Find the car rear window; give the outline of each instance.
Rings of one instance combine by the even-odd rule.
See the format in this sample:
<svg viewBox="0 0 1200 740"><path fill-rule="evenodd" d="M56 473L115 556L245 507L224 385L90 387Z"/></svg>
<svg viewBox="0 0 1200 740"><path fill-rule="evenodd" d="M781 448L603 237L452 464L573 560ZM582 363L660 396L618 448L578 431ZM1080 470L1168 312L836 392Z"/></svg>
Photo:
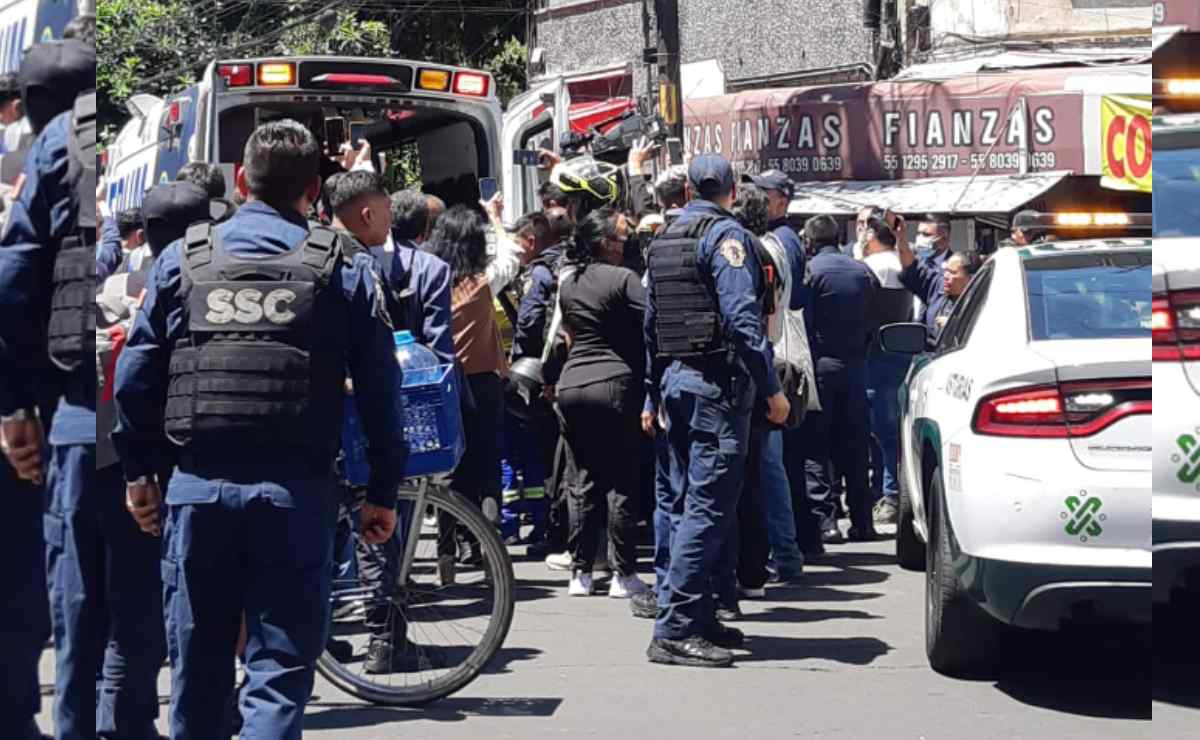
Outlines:
<svg viewBox="0 0 1200 740"><path fill-rule="evenodd" d="M1152 252L1148 249L1137 252L1070 254L1026 260L1025 267L1032 340L1047 340L1150 337L1152 309L1151 276Z"/></svg>
<svg viewBox="0 0 1200 740"><path fill-rule="evenodd" d="M1153 204L1154 222L1153 235L1159 237L1200 236L1200 149L1187 148L1173 150L1159 149L1154 152L1154 173Z"/></svg>

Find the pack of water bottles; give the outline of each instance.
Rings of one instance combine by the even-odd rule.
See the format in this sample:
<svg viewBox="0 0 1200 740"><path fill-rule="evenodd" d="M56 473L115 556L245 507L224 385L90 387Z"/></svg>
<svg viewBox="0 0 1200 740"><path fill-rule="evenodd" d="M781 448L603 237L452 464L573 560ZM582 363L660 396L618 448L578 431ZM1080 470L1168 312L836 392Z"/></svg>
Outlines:
<svg viewBox="0 0 1200 740"><path fill-rule="evenodd" d="M399 400L409 454L403 475L410 478L450 472L457 466L465 447L461 416L459 378L453 365L439 364L436 355L426 347L416 343L409 332L395 332L396 358L403 372ZM351 486L367 486L370 471L367 459L367 445L353 396L347 396L342 433L343 453L341 461L342 476Z"/></svg>
<svg viewBox="0 0 1200 740"><path fill-rule="evenodd" d="M450 472L457 466L465 447L461 416L459 379L453 365L439 364L436 355L429 349L415 342L409 332L395 332L396 356L402 370L403 378L400 391L405 438L410 452L404 473L407 478Z"/></svg>

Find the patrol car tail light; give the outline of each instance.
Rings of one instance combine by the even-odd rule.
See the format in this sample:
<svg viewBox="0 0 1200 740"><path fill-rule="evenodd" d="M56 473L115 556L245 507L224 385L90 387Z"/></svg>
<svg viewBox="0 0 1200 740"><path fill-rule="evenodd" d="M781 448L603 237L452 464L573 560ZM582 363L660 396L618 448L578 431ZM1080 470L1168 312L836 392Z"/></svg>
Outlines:
<svg viewBox="0 0 1200 740"><path fill-rule="evenodd" d="M487 97L489 90L489 79L487 75L468 72L460 72L455 75L454 79L453 92L457 94L479 97Z"/></svg>
<svg viewBox="0 0 1200 740"><path fill-rule="evenodd" d="M228 87L243 87L252 86L254 82L254 73L253 66L248 64L236 64L232 65L220 65L218 68L218 75L224 79Z"/></svg>
<svg viewBox="0 0 1200 740"><path fill-rule="evenodd" d="M995 436L1046 438L1084 437L1094 435L1125 417L1153 412L1150 379L1121 379L1067 383L1057 386L1040 386L1006 391L985 397L978 403L972 427L976 434Z"/></svg>
<svg viewBox="0 0 1200 740"><path fill-rule="evenodd" d="M1152 332L1153 360L1157 362L1175 362L1200 359L1200 291L1178 291L1155 295L1152 304Z"/></svg>

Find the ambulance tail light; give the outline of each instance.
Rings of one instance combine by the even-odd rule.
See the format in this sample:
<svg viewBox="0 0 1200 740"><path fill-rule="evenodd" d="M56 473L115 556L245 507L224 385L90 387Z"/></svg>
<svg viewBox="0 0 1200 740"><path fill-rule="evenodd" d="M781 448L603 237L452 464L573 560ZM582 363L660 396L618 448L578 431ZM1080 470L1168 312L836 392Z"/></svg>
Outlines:
<svg viewBox="0 0 1200 740"><path fill-rule="evenodd" d="M431 69L420 69L418 75L418 82L417 87L422 90L437 92L448 92L450 89L452 76L450 72L445 70Z"/></svg>
<svg viewBox="0 0 1200 740"><path fill-rule="evenodd" d="M1200 291L1176 291L1154 295L1152 303L1152 359L1156 362L1176 362L1200 360Z"/></svg>
<svg viewBox="0 0 1200 740"><path fill-rule="evenodd" d="M263 63L258 66L257 78L259 86L294 86L296 82L296 68L294 63L272 62L274 63Z"/></svg>
<svg viewBox="0 0 1200 740"><path fill-rule="evenodd" d="M218 75L225 80L227 86L231 88L238 87L248 87L254 85L254 72L253 65L247 64L231 64L218 66Z"/></svg>
<svg viewBox="0 0 1200 740"><path fill-rule="evenodd" d="M470 72L460 72L455 75L454 79L453 92L456 94L477 97L487 97L490 87L488 75Z"/></svg>
<svg viewBox="0 0 1200 740"><path fill-rule="evenodd" d="M984 397L977 406L972 425L973 431L979 435L1031 438L1052 438L1085 437L1096 434L1127 416L1152 413L1152 397L1151 382L1149 378L1091 381L1029 387L1008 390Z"/></svg>

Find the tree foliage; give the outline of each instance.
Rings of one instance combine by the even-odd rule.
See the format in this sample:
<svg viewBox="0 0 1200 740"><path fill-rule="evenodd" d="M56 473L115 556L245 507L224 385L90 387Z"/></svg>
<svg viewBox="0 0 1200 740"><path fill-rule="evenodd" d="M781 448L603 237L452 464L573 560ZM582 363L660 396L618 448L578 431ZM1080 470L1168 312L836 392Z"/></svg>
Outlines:
<svg viewBox="0 0 1200 740"><path fill-rule="evenodd" d="M499 95L504 103L525 86L524 12L528 4L522 0L472 0L469 10L460 4L403 0L97 0L98 52L97 84L102 141L110 141L128 117L124 102L136 92L165 96L193 82L213 59L278 55L323 54L412 59L486 69L495 75Z"/></svg>

